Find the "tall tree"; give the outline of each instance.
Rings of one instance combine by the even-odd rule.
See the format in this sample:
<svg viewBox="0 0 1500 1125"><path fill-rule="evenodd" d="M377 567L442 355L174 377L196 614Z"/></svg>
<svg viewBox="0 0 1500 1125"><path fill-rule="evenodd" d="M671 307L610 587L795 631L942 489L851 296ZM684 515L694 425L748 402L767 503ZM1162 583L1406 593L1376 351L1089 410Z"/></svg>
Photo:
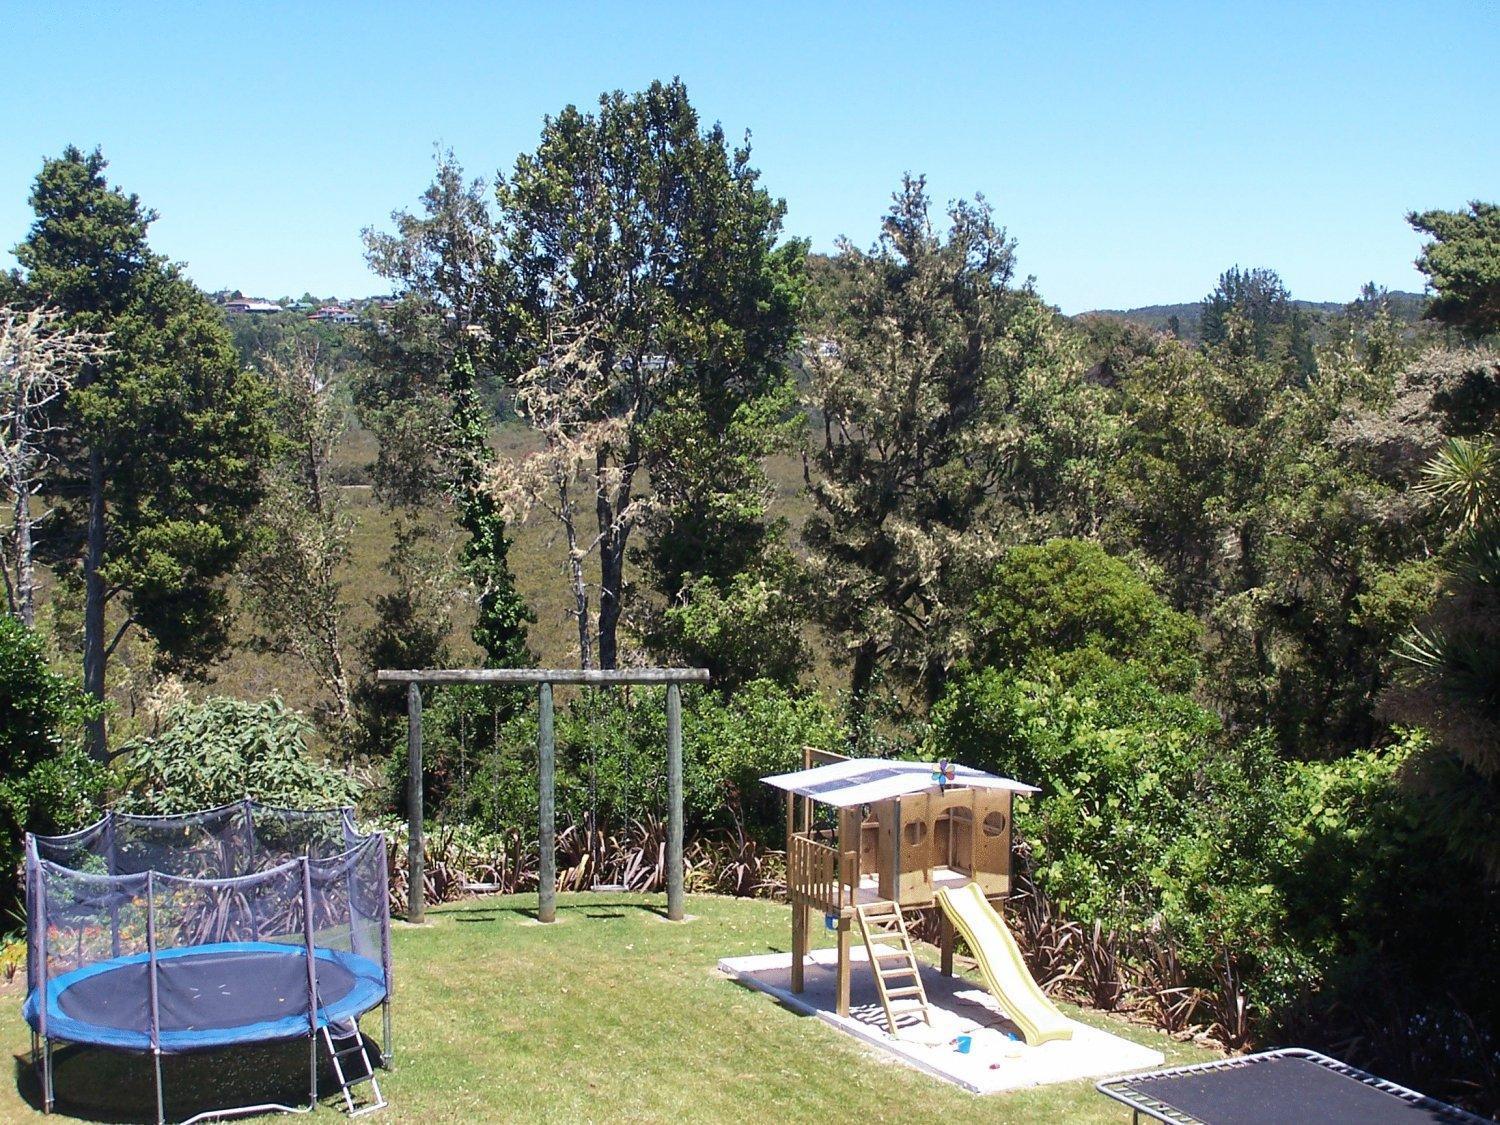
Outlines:
<svg viewBox="0 0 1500 1125"><path fill-rule="evenodd" d="M274 455L267 466L264 497L258 514L257 529L242 570L248 603L272 649L293 654L316 678L328 696L320 717L325 730L346 746L351 714L350 682L345 660L345 609L339 572L349 559L353 521L328 473L333 451L347 425L347 408L320 359L315 340L294 341L285 355L265 357L265 375L271 391L271 412L275 428Z"/></svg>
<svg viewBox="0 0 1500 1125"><path fill-rule="evenodd" d="M58 425L52 406L69 391L83 367L104 357L107 338L86 331L60 329L61 312L44 307L25 309L0 305L0 481L10 496L13 518L4 555L6 589L10 610L30 628L35 626L36 573L35 564L35 527L48 513L33 510L43 491L46 471L51 462L47 446Z"/></svg>
<svg viewBox="0 0 1500 1125"><path fill-rule="evenodd" d="M485 397L485 377L494 375L496 327L505 305L495 299L495 226L482 180L469 180L451 152L439 154L436 178L422 198L422 213L395 212L395 234L366 230L367 259L376 272L396 283L401 298L396 308L380 318L363 343L373 370L358 391L361 414L380 439L376 486L386 500L409 509L436 490L447 494L466 539L460 562L476 593L478 612L473 634L492 667L522 666L530 661L526 638L532 615L517 591L509 564L510 543L505 518L488 482L491 430L498 415L492 398Z"/></svg>
<svg viewBox="0 0 1500 1125"><path fill-rule="evenodd" d="M1377 730L1375 700L1393 670L1389 647L1414 612L1416 575L1403 570L1407 561L1423 554L1425 523L1406 494L1413 458L1394 456L1369 421L1389 412L1392 383L1405 354L1386 315L1374 310L1366 322L1341 325L1334 341L1321 350L1312 377L1293 364L1256 358L1254 321L1229 308L1222 342L1199 351L1170 342L1130 365L1120 382L1120 448L1110 473L1114 502L1105 531L1119 549L1139 551L1159 566L1162 585L1178 608L1193 611L1208 625L1211 674L1204 687L1235 726L1274 728L1284 752L1298 756L1323 756L1369 742Z"/></svg>
<svg viewBox="0 0 1500 1125"><path fill-rule="evenodd" d="M1075 452L1058 415L1062 400L1087 401L1076 357L1051 314L1014 276L1013 244L984 201L954 203L946 235L934 230L923 180L907 177L885 219L883 237L868 253L844 243L833 266L842 276L840 293L809 359L808 405L818 433L803 462L813 510L804 528L822 625L849 650L851 707L861 713L878 672L889 670L928 699L935 697L957 649L967 590L1029 518L1066 505L1074 480L1068 463Z"/></svg>
<svg viewBox="0 0 1500 1125"><path fill-rule="evenodd" d="M1476 336L1500 331L1500 205L1473 201L1467 211L1448 212L1439 210L1408 214L1408 222L1418 231L1432 236L1416 262L1438 294L1428 307L1427 316Z"/></svg>
<svg viewBox="0 0 1500 1125"><path fill-rule="evenodd" d="M1306 313L1292 301L1279 275L1271 269L1245 269L1235 266L1222 274L1215 288L1201 303L1200 335L1205 346L1227 348L1237 357L1277 362L1296 371L1303 377L1310 377L1315 370L1311 327Z"/></svg>
<svg viewBox="0 0 1500 1125"><path fill-rule="evenodd" d="M768 442L762 409L787 391L789 357L802 290L806 246L793 240L778 245L784 207L759 186L748 143L731 149L720 125L703 129L682 82L654 83L644 93L603 95L595 114L570 106L544 124L541 144L497 184L504 307L514 314L505 329L506 353L521 412L541 418L567 440L541 453L551 471L502 467L502 491L521 477L556 479L560 456L567 460L575 494L592 516L592 534L576 537L597 557L598 599L593 645L581 641L581 656L613 668L619 657L618 631L625 606L627 549L652 512L663 536L682 526L690 496L684 450L697 449L693 471L712 495L743 494L743 468ZM669 587L685 585L691 574L676 567L659 572ZM715 478L703 466L723 467Z"/></svg>
<svg viewBox="0 0 1500 1125"><path fill-rule="evenodd" d="M155 214L106 181L104 156L68 147L60 158L45 161L29 199L37 220L15 253L21 269L15 285L23 300L62 309L65 327L110 335L110 352L84 366L70 391L58 401L50 490L60 501L44 546L57 564L79 568L84 586L84 686L95 699L105 698L107 661L129 629L138 626L152 636L162 665L192 669L220 650L226 639L228 604L221 578L235 565L246 538L269 440L260 381L240 366L220 315L179 269L149 248L146 234ZM105 754L103 717L90 728L90 752ZM107 625L107 610L117 602L122 609Z"/></svg>

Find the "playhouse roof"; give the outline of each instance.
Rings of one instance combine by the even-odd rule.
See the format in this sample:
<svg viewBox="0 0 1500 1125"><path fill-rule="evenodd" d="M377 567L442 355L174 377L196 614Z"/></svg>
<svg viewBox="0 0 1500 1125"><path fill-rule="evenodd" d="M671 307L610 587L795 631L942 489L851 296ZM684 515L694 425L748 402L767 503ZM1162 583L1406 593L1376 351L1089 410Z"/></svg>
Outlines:
<svg viewBox="0 0 1500 1125"><path fill-rule="evenodd" d="M848 807L892 799L937 788L933 775L937 767L929 763L868 759L849 759L798 771L762 778L766 784L836 807ZM1037 788L1014 780L967 767L955 765L953 778L947 783L971 788L1005 790L1027 795L1039 792Z"/></svg>

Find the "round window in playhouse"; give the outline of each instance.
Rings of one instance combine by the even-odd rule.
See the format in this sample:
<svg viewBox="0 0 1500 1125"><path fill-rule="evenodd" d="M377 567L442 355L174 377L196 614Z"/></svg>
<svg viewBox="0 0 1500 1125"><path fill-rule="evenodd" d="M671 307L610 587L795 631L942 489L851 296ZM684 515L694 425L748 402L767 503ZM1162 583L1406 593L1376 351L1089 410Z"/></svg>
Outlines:
<svg viewBox="0 0 1500 1125"><path fill-rule="evenodd" d="M982 823L982 829L985 836L990 837L999 837L1005 832L1007 825L1007 818L1004 813L997 811L992 811L985 816Z"/></svg>
<svg viewBox="0 0 1500 1125"><path fill-rule="evenodd" d="M907 846L915 846L921 844L926 838L928 834L928 824L924 821L912 821L904 826L904 841Z"/></svg>

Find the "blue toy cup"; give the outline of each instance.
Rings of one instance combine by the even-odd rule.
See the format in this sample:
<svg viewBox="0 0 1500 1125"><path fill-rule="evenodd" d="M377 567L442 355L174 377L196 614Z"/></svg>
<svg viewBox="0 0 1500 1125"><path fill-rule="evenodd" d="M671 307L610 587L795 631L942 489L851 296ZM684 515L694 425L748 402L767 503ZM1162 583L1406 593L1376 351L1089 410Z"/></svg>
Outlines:
<svg viewBox="0 0 1500 1125"><path fill-rule="evenodd" d="M972 1042L972 1037L967 1034L956 1036L955 1043L957 1052L961 1054L966 1054L970 1053Z"/></svg>

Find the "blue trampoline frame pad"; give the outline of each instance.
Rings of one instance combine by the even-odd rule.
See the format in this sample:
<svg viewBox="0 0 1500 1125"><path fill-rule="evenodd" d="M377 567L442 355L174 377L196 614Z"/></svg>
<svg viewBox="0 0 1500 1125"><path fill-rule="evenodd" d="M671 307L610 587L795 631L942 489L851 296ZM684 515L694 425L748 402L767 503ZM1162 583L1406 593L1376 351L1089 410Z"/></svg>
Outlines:
<svg viewBox="0 0 1500 1125"><path fill-rule="evenodd" d="M47 1035L50 1039L146 1052L152 1048L149 1032L98 1025L66 1015L59 1001L70 987L93 977L149 961L147 952L91 963L47 981ZM162 1028L159 1034L159 1047L164 1054L304 1037L312 1033L306 1009L282 1018L232 1026ZM316 946L314 953L318 960L342 967L353 977L353 985L345 995L317 1009L317 1026L347 1022L378 1006L387 997L383 971L376 962L353 953ZM227 942L158 950L157 963L180 958L207 958L230 954L256 954L292 957L305 964L305 946L271 942ZM23 1014L30 1026L40 1033L39 993L33 990L24 1001Z"/></svg>

